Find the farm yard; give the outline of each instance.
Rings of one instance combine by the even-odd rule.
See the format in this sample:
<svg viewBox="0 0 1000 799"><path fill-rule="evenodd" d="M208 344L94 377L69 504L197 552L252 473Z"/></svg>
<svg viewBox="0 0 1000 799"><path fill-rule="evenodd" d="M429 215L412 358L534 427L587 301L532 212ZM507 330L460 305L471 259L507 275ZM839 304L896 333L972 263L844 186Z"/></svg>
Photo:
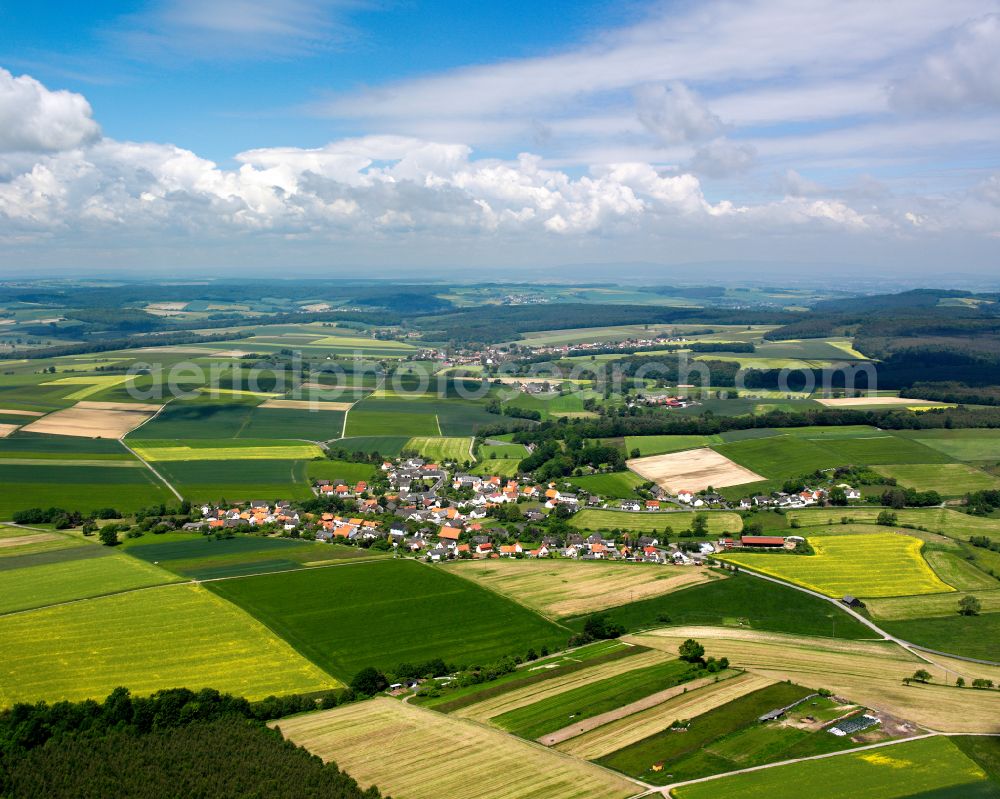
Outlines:
<svg viewBox="0 0 1000 799"><path fill-rule="evenodd" d="M211 687L251 698L296 691L306 692L338 687L338 683L249 616L201 587L189 585L165 586L0 617L0 646L6 654L0 666L0 703L6 705L20 701L101 698L123 682L139 695L183 684L190 688Z"/></svg>
<svg viewBox="0 0 1000 799"><path fill-rule="evenodd" d="M447 567L454 573L513 599L547 616L557 618L583 614L673 592L682 588L718 578L706 569L639 564L621 564L610 562L578 563L568 560L520 560L503 559L491 562L457 561Z"/></svg>
<svg viewBox="0 0 1000 799"><path fill-rule="evenodd" d="M627 460L627 464L630 469L644 479L649 480L672 493L683 490L700 491L710 487L720 488L762 481L764 477L732 461L723 454L708 448L701 448L687 451Z"/></svg>
<svg viewBox="0 0 1000 799"><path fill-rule="evenodd" d="M287 738L326 760L334 760L364 786L375 784L387 794L408 799L481 799L485 796L516 799L542 795L548 799L624 799L636 793L639 787L631 781L581 760L537 747L502 732L384 698L363 703L282 720L275 724ZM372 748L383 746L386 741L392 741L393 757L371 757ZM446 757L440 757L441 744L445 742L462 742ZM482 765L487 762L491 765L484 772Z"/></svg>
<svg viewBox="0 0 1000 799"><path fill-rule="evenodd" d="M740 552L725 553L721 558L732 563L797 584L835 598L850 594L861 597L881 597L948 592L955 590L940 579L925 561L921 552L923 542L914 537L895 533L873 533L864 535L829 535L810 537L808 541L815 551L815 555L798 555ZM879 564L877 569L870 568L871 564Z"/></svg>

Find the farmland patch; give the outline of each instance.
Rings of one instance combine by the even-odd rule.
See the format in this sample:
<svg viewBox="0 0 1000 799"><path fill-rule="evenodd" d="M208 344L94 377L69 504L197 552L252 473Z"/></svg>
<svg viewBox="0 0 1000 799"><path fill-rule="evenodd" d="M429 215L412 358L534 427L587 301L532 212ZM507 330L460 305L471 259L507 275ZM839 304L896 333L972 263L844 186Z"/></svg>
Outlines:
<svg viewBox="0 0 1000 799"><path fill-rule="evenodd" d="M876 471L884 476L896 479L900 485L920 491L936 491L943 496L960 496L970 492L982 490L994 490L1000 488L1000 478L963 463L948 463L935 465L920 465L904 464L882 465L875 467Z"/></svg>
<svg viewBox="0 0 1000 799"><path fill-rule="evenodd" d="M762 481L764 477L738 464L716 451L708 448L702 448L681 452L627 460L628 467L646 480L650 480L673 494L682 490L700 491L709 487L724 487Z"/></svg>
<svg viewBox="0 0 1000 799"><path fill-rule="evenodd" d="M119 438L145 422L158 410L159 406L121 403L80 402L72 407L53 412L23 427L24 432L40 433L93 438Z"/></svg>

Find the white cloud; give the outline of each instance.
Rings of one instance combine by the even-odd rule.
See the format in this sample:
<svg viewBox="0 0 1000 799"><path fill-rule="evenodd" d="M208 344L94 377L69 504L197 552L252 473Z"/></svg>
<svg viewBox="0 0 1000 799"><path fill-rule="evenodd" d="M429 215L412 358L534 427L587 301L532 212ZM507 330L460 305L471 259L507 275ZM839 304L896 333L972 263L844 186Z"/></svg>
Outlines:
<svg viewBox="0 0 1000 799"><path fill-rule="evenodd" d="M723 138L718 138L697 149L689 167L696 173L711 177L726 177L736 175L747 171L753 166L756 155L756 150L752 145L730 141Z"/></svg>
<svg viewBox="0 0 1000 799"><path fill-rule="evenodd" d="M218 59L223 58L241 59L268 56L290 57L327 47L353 35L342 18L344 11L358 6L362 0L217 0L154 0L142 11L122 18L109 34L135 56L143 59L172 56Z"/></svg>
<svg viewBox="0 0 1000 799"><path fill-rule="evenodd" d="M917 69L891 85L891 98L894 105L902 110L935 111L943 109L989 107L1000 109L1000 14L991 14L970 21L959 27L948 39L947 45L926 57Z"/></svg>
<svg viewBox="0 0 1000 799"><path fill-rule="evenodd" d="M704 103L697 95L680 82L673 82L669 84L647 84L635 88L636 115L645 128L666 145L701 141L717 135L722 129L722 122Z"/></svg>
<svg viewBox="0 0 1000 799"><path fill-rule="evenodd" d="M0 67L0 152L43 152L70 149L99 137L100 129L93 119L90 105L83 96L67 91L52 91L30 76L24 75L16 77Z"/></svg>

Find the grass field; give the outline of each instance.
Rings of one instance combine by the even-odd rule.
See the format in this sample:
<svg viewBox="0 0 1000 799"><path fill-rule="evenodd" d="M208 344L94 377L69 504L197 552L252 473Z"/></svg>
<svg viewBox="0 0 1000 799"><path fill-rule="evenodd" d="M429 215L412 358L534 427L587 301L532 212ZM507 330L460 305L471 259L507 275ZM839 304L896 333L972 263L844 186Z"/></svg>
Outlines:
<svg viewBox="0 0 1000 799"><path fill-rule="evenodd" d="M72 560L17 569L4 570L2 580L5 589L0 597L0 614L50 605L176 581L176 576L154 566L118 553L112 553L103 557Z"/></svg>
<svg viewBox="0 0 1000 799"><path fill-rule="evenodd" d="M39 531L0 525L0 561L18 558L22 556L83 546L83 542L79 539L57 532Z"/></svg>
<svg viewBox="0 0 1000 799"><path fill-rule="evenodd" d="M310 481L323 479L330 480L343 480L353 484L359 481L370 481L378 472L378 467L372 464L335 460L314 460L308 462L306 466L306 475Z"/></svg>
<svg viewBox="0 0 1000 799"><path fill-rule="evenodd" d="M736 575L725 579L690 587L658 597L631 602L608 611L608 617L631 631L667 625L708 625L816 636L830 636L849 639L871 638L875 633L826 601L804 594L796 589L745 575ZM566 623L574 629L582 628L584 617L580 616ZM791 607L795 608L794 614L787 611Z"/></svg>
<svg viewBox="0 0 1000 799"><path fill-rule="evenodd" d="M879 622L888 632L912 643L940 651L968 657L1000 662L1000 612L985 612L977 616L961 616L956 613L946 616L939 616L928 618L911 618L903 620L888 620Z"/></svg>
<svg viewBox="0 0 1000 799"><path fill-rule="evenodd" d="M933 572L921 554L922 542L916 537L891 533L873 533L869 535L814 536L808 539L816 555L797 555L735 552L723 554L722 559L805 587L836 598L849 594L862 597L879 597L937 593L953 590ZM870 564L879 564L877 569L865 568Z"/></svg>
<svg viewBox="0 0 1000 799"><path fill-rule="evenodd" d="M861 797L878 797L882 799L903 799L907 797L923 797L937 799L995 799L1000 796L1000 787L989 780L986 772L946 737L932 737L861 752L847 753L834 757L798 763L727 777L674 789L672 793L676 799L754 799L765 796L775 799L792 799L812 795L818 785L822 785L823 799L857 799Z"/></svg>
<svg viewBox="0 0 1000 799"><path fill-rule="evenodd" d="M405 799L526 799L533 797L552 799L623 799L638 792L637 785L591 764L528 743L501 732L385 698L380 698L327 711L302 715L275 723L286 737L326 760L334 760L364 787L375 784L384 794ZM391 756L372 757L373 752L389 746Z"/></svg>
<svg viewBox="0 0 1000 799"><path fill-rule="evenodd" d="M596 760L662 731L678 719L689 719L726 704L746 694L772 684L768 678L744 672L736 674L713 675L684 685L674 696L658 704L604 724L556 744L556 749L589 760Z"/></svg>
<svg viewBox="0 0 1000 799"><path fill-rule="evenodd" d="M194 502L218 502L223 498L228 502L285 499L306 499L313 496L305 473L310 461L238 459L234 460L211 460L169 461L158 463L157 468L180 492L184 497Z"/></svg>
<svg viewBox="0 0 1000 799"><path fill-rule="evenodd" d="M726 767L704 750L719 739L757 723L758 717L769 711L786 706L812 693L812 689L788 683L777 683L757 689L692 719L687 732L680 734L667 729L600 758L599 763L654 784L668 784L676 781L704 776Z"/></svg>
<svg viewBox="0 0 1000 799"><path fill-rule="evenodd" d="M697 668L680 660L671 660L623 672L613 679L578 687L492 718L490 722L526 739L536 739L567 726L626 705L656 692L703 676Z"/></svg>
<svg viewBox="0 0 1000 799"><path fill-rule="evenodd" d="M1000 459L1000 430L996 429L973 429L927 430L900 431L897 435L913 439L924 445L940 451L952 458L962 461L994 461Z"/></svg>
<svg viewBox="0 0 1000 799"><path fill-rule="evenodd" d="M473 438L459 437L413 437L407 443L403 449L418 451L421 457L434 461L452 461L460 463L473 460L471 453Z"/></svg>
<svg viewBox="0 0 1000 799"><path fill-rule="evenodd" d="M528 606L550 617L573 616L672 592L684 587L708 581L716 576L704 569L655 565L606 562L578 562L566 559L554 560L520 560L503 559L495 561L456 561L448 566L449 570Z"/></svg>
<svg viewBox="0 0 1000 799"><path fill-rule="evenodd" d="M35 463L0 463L0 520L11 518L15 511L36 507L48 508L53 506L85 513L105 507L113 507L122 512L134 511L138 508L170 501L174 499L161 482L135 460L123 461L109 461L101 468L79 463L75 465L40 460Z"/></svg>
<svg viewBox="0 0 1000 799"><path fill-rule="evenodd" d="M471 473L477 475L488 476L515 477L518 473L520 460L506 459L487 459L479 462L472 468Z"/></svg>
<svg viewBox="0 0 1000 799"><path fill-rule="evenodd" d="M212 583L212 590L240 605L286 639L302 653L333 674L347 679L367 665L390 669L403 662L422 662L438 656L453 664L488 663L505 654L524 654L530 647L554 649L565 644L568 632L513 602L442 570L410 561L388 560L379 562L309 570Z"/></svg>
<svg viewBox="0 0 1000 799"><path fill-rule="evenodd" d="M139 542L134 539L129 540L128 553L134 557L189 578L203 580L300 568L307 564L316 564L363 558L378 558L380 554L360 548L281 538L273 538L251 535L238 535L234 538L218 540L199 534L193 537L163 542L157 541L158 536L146 537Z"/></svg>
<svg viewBox="0 0 1000 799"><path fill-rule="evenodd" d="M398 456L410 438L407 434L400 436L358 436L340 439L331 442L331 447L344 449L349 452L378 453L384 457L391 457Z"/></svg>
<svg viewBox="0 0 1000 799"><path fill-rule="evenodd" d="M828 450L822 445L797 436L781 435L771 437L745 440L714 446L715 450L731 460L771 481L797 477L820 469L838 465Z"/></svg>
<svg viewBox="0 0 1000 799"><path fill-rule="evenodd" d="M995 579L990 590L968 591L960 591L953 593L866 599L866 606L872 617L877 620L906 620L935 617L954 618L957 614L960 600L967 595L972 595L979 599L984 613L1000 612L1000 584Z"/></svg>
<svg viewBox="0 0 1000 799"><path fill-rule="evenodd" d="M654 435L650 436L626 436L624 440L627 453L631 456L633 450L638 449L641 456L669 453L723 443L723 437L714 435L709 436L697 435Z"/></svg>
<svg viewBox="0 0 1000 799"><path fill-rule="evenodd" d="M480 458L484 459L512 459L519 460L528 456L528 451L524 445L512 443L511 444L495 445L481 445L478 453Z"/></svg>
<svg viewBox="0 0 1000 799"><path fill-rule="evenodd" d="M632 532L646 533L663 530L668 526L678 532L689 528L696 514L685 512L631 512L595 509L584 509L575 514L570 521L573 526L585 530L612 530L616 529ZM736 533L742 531L742 518L735 512L704 512L710 535Z"/></svg>
<svg viewBox="0 0 1000 799"><path fill-rule="evenodd" d="M409 439L414 436L440 436L441 432L436 415L391 411L363 410L356 408L348 413L347 432L348 437L393 436L405 436Z"/></svg>
<svg viewBox="0 0 1000 799"><path fill-rule="evenodd" d="M900 485L913 488L919 491L936 491L945 497L962 496L969 492L984 490L994 490L1000 488L1000 478L963 463L952 463L948 464L928 465L899 464L875 466L876 471L884 476L896 479Z"/></svg>
<svg viewBox="0 0 1000 799"><path fill-rule="evenodd" d="M317 445L299 442L239 439L235 441L198 440L189 442L145 440L131 444L136 453L146 460L151 462L172 461L270 460L306 460L323 456L323 452Z"/></svg>
<svg viewBox="0 0 1000 799"><path fill-rule="evenodd" d="M626 639L673 655L684 640L694 638L704 645L708 656L727 657L733 665L778 681L785 680L816 688L822 687L865 706L890 713L933 729L951 732L996 732L996 719L1000 716L1000 693L955 689L954 680L960 674L968 682L977 677L991 677L998 669L947 659L947 669L916 658L897 645L881 641L851 641L720 627L681 627L650 631ZM905 686L902 679L925 667L933 676L930 684L918 686Z"/></svg>
<svg viewBox="0 0 1000 799"><path fill-rule="evenodd" d="M967 591L1000 589L1000 581L982 571L954 552L937 550L931 550L924 553L925 558L929 564L942 581L960 591Z"/></svg>
<svg viewBox="0 0 1000 799"><path fill-rule="evenodd" d="M192 689L211 687L253 699L273 694L315 691L338 686L336 682L240 610L200 587L180 584L0 617L0 646L6 655L0 665L0 706L19 701L101 698L121 684L140 695L181 685Z"/></svg>
<svg viewBox="0 0 1000 799"><path fill-rule="evenodd" d="M937 464L949 463L952 459L944 453L926 446L921 442L882 433L874 433L867 437L807 439L824 447L831 455L827 465L832 466L855 464L877 465L882 464Z"/></svg>
<svg viewBox="0 0 1000 799"><path fill-rule="evenodd" d="M589 493L611 498L636 498L635 488L647 481L630 471L619 472L600 474L578 477L567 478L572 485Z"/></svg>
<svg viewBox="0 0 1000 799"><path fill-rule="evenodd" d="M927 529L955 538L966 540L970 536L986 536L1000 541L1000 520L973 516L950 509L941 508L895 509L898 523ZM853 522L874 524L883 508L859 507L847 508L789 510L785 518L790 522L796 519L802 526L836 524L846 517Z"/></svg>

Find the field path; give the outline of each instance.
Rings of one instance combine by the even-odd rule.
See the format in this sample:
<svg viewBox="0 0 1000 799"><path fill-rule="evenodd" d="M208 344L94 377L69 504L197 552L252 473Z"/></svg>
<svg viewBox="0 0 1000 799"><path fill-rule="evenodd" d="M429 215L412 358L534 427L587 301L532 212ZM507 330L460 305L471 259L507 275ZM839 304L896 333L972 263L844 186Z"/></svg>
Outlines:
<svg viewBox="0 0 1000 799"><path fill-rule="evenodd" d="M344 414L340 439L346 438L347 421L350 412L356 404L362 400L378 392L384 385L386 377L384 371L378 378L375 386L370 393L353 401L345 411Z"/></svg>
<svg viewBox="0 0 1000 799"><path fill-rule="evenodd" d="M760 573L746 567L741 564L740 568L742 572L758 578L789 587L821 599L834 605L844 611L875 632L883 639L894 643L906 650L919 659L943 669L949 670L935 661L929 655L937 655L971 663L993 666L1000 666L999 662L967 657L945 652L933 650L916 645L892 635L881 628L867 617L851 608L846 606L843 602L799 585L774 577Z"/></svg>
<svg viewBox="0 0 1000 799"><path fill-rule="evenodd" d="M568 726L535 740L547 746L555 745L606 724L654 707L686 692L692 691L715 682L714 675L659 691L636 701Z"/></svg>
<svg viewBox="0 0 1000 799"><path fill-rule="evenodd" d="M184 502L184 498L179 492L168 480L147 461L126 443L125 436L139 429L143 426L157 417L170 402L172 400L169 400L159 407L154 414L141 423L133 429L119 437L119 441L123 447L127 450L153 474L158 478L163 485L167 487L180 502Z"/></svg>

